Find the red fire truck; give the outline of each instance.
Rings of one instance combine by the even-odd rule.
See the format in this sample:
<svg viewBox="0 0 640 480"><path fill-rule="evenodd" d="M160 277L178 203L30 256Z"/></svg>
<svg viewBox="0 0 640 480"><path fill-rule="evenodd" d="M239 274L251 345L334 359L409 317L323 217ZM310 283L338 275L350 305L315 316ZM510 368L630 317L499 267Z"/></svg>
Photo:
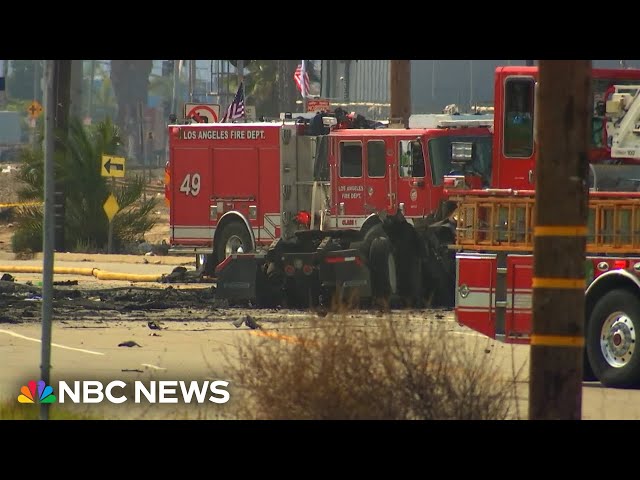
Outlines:
<svg viewBox="0 0 640 480"><path fill-rule="evenodd" d="M356 293L361 298L402 296L417 304L430 292L436 303L453 305L453 260L449 261L446 285L440 268L423 267L415 258L426 260L442 257L436 236L426 234L427 226L443 219L443 178L452 169L451 148L458 155L466 155L468 145L476 145L474 167L479 173L475 186L482 188L491 163L492 115L460 116L440 115L417 119L420 128L340 128L322 125L322 132L311 132L304 118L271 123L169 125L170 157L167 168L167 198L170 204L171 250L195 253L198 267L217 278L218 295L231 299L256 299L261 303L285 303L300 306L327 300L337 288L341 295Z"/></svg>
<svg viewBox="0 0 640 480"><path fill-rule="evenodd" d="M458 322L492 338L510 343L528 343L530 338L532 309L534 188L533 179L537 146L534 140L534 94L537 75L537 68L512 67L499 70L496 75L495 132L491 188L475 189L456 177L447 178L449 198L456 202L456 289L455 310ZM589 216L585 273L585 379L597 380L609 387L628 387L640 384L640 353L635 354L636 333L640 323L640 139L640 70L593 70L593 133L591 154Z"/></svg>

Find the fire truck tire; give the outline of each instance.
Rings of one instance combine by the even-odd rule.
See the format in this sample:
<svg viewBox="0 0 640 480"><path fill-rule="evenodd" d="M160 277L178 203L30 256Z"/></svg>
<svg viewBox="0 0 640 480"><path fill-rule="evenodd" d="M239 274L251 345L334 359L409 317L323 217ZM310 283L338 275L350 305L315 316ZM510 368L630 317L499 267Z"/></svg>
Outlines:
<svg viewBox="0 0 640 480"><path fill-rule="evenodd" d="M232 221L224 226L216 243L216 257L220 263L228 256L227 253L237 251L238 247L241 246L245 254L252 250L252 244L251 237L244 224L238 221Z"/></svg>
<svg viewBox="0 0 640 480"><path fill-rule="evenodd" d="M640 328L640 301L638 295L623 289L616 289L607 293L598 300L592 311L585 329L586 343L586 349L593 372L598 379L604 386L614 388L631 388L640 385L640 351L634 350L637 344L636 337L640 338L637 333Z"/></svg>
<svg viewBox="0 0 640 480"><path fill-rule="evenodd" d="M372 243L374 239L382 237L385 238L389 238L385 232L381 223L378 223L369 228L366 232L362 241L359 246L360 250L364 256L369 255Z"/></svg>
<svg viewBox="0 0 640 480"><path fill-rule="evenodd" d="M261 282L259 286L258 293L259 296L258 301L259 306L263 308L274 308L282 305L284 284L284 273L272 262L265 264L261 277Z"/></svg>
<svg viewBox="0 0 640 480"><path fill-rule="evenodd" d="M196 257L195 266L197 271L203 268L203 273L208 276L213 276L215 269L215 262L214 255L210 254L197 254Z"/></svg>
<svg viewBox="0 0 640 480"><path fill-rule="evenodd" d="M594 381L598 381L598 379L595 375L592 368L588 358L588 355L585 348L583 363L583 381L590 382Z"/></svg>
<svg viewBox="0 0 640 480"><path fill-rule="evenodd" d="M373 300L384 305L388 305L390 301L390 296L397 294L397 285L396 264L392 249L391 243L387 237L377 237L372 240L369 255L369 263L371 275L371 287Z"/></svg>

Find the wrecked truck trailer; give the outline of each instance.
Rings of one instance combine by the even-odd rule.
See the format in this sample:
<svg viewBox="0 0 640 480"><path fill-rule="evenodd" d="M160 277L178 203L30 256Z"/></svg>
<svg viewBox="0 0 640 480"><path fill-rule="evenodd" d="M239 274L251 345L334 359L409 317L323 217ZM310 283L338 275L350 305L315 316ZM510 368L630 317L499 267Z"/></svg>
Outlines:
<svg viewBox="0 0 640 480"><path fill-rule="evenodd" d="M299 231L290 239L278 239L263 253L236 253L229 256L216 267L217 297L231 301L248 302L260 307L286 306L292 308L351 306L412 307L424 307L427 301L442 307L450 301L451 290L450 284L455 281L455 259L446 244L453 235L453 225L449 220L433 223L421 229L410 225L399 211L396 215L385 217L364 235L359 230L313 231ZM446 241L440 242L438 237L446 237Z"/></svg>
<svg viewBox="0 0 640 480"><path fill-rule="evenodd" d="M276 240L263 253L236 253L229 256L216 267L215 274L217 286L216 294L218 298L239 302L248 302L261 307L287 306L293 308L304 308L318 306L330 306L336 302L371 301L371 274L368 258L358 246L363 237L357 230L320 232L313 231L297 231L293 238Z"/></svg>

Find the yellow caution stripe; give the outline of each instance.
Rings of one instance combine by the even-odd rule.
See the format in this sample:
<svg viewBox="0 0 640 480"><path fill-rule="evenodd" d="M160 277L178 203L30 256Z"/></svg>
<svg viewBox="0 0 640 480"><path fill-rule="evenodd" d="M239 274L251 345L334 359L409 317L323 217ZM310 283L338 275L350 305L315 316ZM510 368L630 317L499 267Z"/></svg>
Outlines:
<svg viewBox="0 0 640 480"><path fill-rule="evenodd" d="M535 226L534 229L534 236L587 236L588 231L586 226Z"/></svg>
<svg viewBox="0 0 640 480"><path fill-rule="evenodd" d="M532 287L535 288L564 289L586 289L586 283L584 278L580 279L568 278L557 278L537 277L532 278Z"/></svg>
<svg viewBox="0 0 640 480"><path fill-rule="evenodd" d="M543 335L535 334L530 336L530 344L538 346L546 346L569 347L583 347L585 342L584 337L582 336L556 335Z"/></svg>

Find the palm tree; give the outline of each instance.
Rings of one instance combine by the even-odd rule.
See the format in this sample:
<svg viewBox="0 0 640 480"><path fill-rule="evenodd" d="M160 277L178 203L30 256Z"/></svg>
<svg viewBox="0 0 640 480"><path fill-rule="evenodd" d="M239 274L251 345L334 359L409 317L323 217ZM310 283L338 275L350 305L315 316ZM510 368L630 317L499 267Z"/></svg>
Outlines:
<svg viewBox="0 0 640 480"><path fill-rule="evenodd" d="M138 125L138 106L141 101L144 107L148 102L149 79L153 64L153 60L111 60L111 72L110 76L118 107L116 122L120 129L125 140L133 139L136 147L139 139L135 132ZM137 147L133 151L138 151Z"/></svg>
<svg viewBox="0 0 640 480"><path fill-rule="evenodd" d="M68 156L55 158L55 177L66 193L65 216L65 238L69 239L69 244L94 250L104 249L108 240L108 221L103 206L111 190L106 177L100 176L102 154L117 154L121 146L119 130L109 119L89 128L83 126L80 120L73 118L69 125ZM117 249L142 237L155 223L152 212L157 203L154 197L142 202L143 183L141 178L136 176L123 185L116 187L114 193L120 208L113 220L114 245ZM22 159L23 165L18 178L26 184L19 193L21 200L43 200L43 154L40 148L24 150ZM22 244L34 251L41 249L42 211L41 207L25 207L19 214L17 236ZM14 240L14 249L19 250L20 246Z"/></svg>
<svg viewBox="0 0 640 480"><path fill-rule="evenodd" d="M274 117L279 114L278 107L278 98L276 85L277 75L277 61L273 60L255 60L249 66L249 73L247 76L245 89L247 96L247 101L251 101L255 104L256 112L260 115Z"/></svg>
<svg viewBox="0 0 640 480"><path fill-rule="evenodd" d="M96 119L101 120L115 117L117 106L115 95L112 88L111 81L108 77L103 77L100 88L94 94L92 101L92 108L94 111L93 115Z"/></svg>

